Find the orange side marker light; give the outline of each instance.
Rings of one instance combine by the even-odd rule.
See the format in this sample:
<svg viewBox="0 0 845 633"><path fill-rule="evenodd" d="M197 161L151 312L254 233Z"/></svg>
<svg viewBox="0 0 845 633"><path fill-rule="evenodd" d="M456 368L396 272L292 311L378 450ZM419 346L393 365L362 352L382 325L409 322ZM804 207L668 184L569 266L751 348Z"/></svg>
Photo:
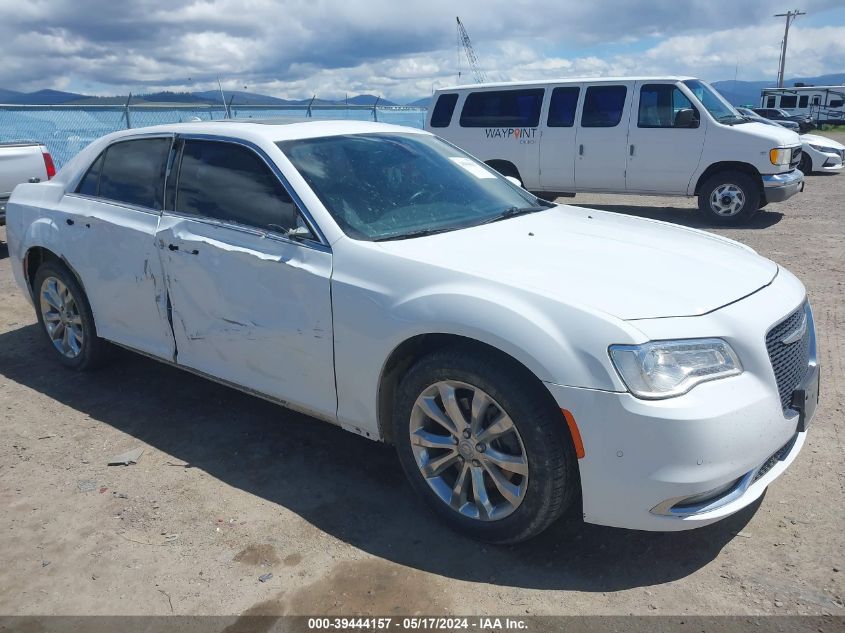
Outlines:
<svg viewBox="0 0 845 633"><path fill-rule="evenodd" d="M571 412L565 409L561 409L569 429L575 450L576 457L580 459L585 457L585 452L583 442L575 420Z"/></svg>

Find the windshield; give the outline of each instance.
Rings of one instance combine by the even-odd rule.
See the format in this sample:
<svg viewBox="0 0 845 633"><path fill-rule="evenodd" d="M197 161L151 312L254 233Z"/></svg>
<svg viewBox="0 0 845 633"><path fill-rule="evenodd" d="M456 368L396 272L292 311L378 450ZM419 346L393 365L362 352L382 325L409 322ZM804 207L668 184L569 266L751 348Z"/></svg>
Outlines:
<svg viewBox="0 0 845 633"><path fill-rule="evenodd" d="M542 210L554 205L545 203L511 183L487 166L435 136L409 133L380 133L333 136L285 141L276 143L303 177L346 234L352 238L374 241L412 237L472 226L519 214Z"/></svg>
<svg viewBox="0 0 845 633"><path fill-rule="evenodd" d="M715 120L721 123L729 125L745 122L745 118L740 115L719 93L708 84L699 80L685 80L683 83L685 84Z"/></svg>

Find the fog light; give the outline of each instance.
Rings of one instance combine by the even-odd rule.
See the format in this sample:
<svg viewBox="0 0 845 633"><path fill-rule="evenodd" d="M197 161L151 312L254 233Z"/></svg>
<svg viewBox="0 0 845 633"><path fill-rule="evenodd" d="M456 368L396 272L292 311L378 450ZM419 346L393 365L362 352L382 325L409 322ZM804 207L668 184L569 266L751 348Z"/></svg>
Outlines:
<svg viewBox="0 0 845 633"><path fill-rule="evenodd" d="M739 478L726 484L702 493L688 497L673 505L673 508L687 508L691 506L697 506L716 499L729 491L739 482L741 478Z"/></svg>

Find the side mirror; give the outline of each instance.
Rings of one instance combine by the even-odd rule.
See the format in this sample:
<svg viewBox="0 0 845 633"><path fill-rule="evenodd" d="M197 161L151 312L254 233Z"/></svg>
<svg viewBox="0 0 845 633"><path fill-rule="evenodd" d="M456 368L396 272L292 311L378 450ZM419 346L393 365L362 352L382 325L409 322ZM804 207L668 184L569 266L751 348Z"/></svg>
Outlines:
<svg viewBox="0 0 845 633"><path fill-rule="evenodd" d="M518 178L511 176L504 176L506 180L519 187L522 187L522 183Z"/></svg>
<svg viewBox="0 0 845 633"><path fill-rule="evenodd" d="M679 128L695 128L699 127L700 121L696 115L696 111L692 109L681 109L675 114L674 127Z"/></svg>

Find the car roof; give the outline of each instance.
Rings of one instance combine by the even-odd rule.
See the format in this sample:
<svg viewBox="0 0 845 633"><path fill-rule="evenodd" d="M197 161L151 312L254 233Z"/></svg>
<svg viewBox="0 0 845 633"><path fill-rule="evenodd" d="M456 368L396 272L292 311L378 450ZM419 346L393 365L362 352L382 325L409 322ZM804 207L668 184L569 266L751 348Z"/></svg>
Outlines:
<svg viewBox="0 0 845 633"><path fill-rule="evenodd" d="M247 140L276 142L296 139L343 135L349 134L400 133L431 134L421 129L377 122L338 119L298 118L282 117L277 119L264 118L260 119L227 119L208 121L195 121L167 124L124 130L108 136L113 140L118 138L142 135L161 134L173 134L219 136L233 137Z"/></svg>
<svg viewBox="0 0 845 633"><path fill-rule="evenodd" d="M510 88L534 86L539 87L550 85L577 83L609 83L625 81L676 81L693 80L698 78L687 76L630 76L628 77L580 77L542 80L499 82L492 82L473 84L463 84L439 89L435 92L439 92L459 90L474 90L504 87Z"/></svg>

